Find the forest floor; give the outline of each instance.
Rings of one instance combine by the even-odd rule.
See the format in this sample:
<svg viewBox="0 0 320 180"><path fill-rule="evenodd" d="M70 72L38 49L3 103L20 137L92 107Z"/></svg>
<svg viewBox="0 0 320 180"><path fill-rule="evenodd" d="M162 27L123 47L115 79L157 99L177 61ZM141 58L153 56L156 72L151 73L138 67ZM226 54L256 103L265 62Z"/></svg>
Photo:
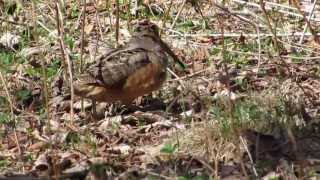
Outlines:
<svg viewBox="0 0 320 180"><path fill-rule="evenodd" d="M113 2L97 0L70 1L16 0L0 0L0 178L33 179L87 179L244 179L318 179L320 175L320 36L320 6L309 1L289 1L252 1L232 0L223 2L192 0L169 1L171 0L144 1L135 6L134 1L119 1L119 39L116 41L116 6ZM71 103L70 81L66 76L73 75L74 81L79 76L81 65L93 62L98 55L116 46L125 44L130 38L133 25L142 19L148 19L160 27L161 37L187 66L184 70L170 61L167 80L159 90L135 100L132 104L138 108L133 110L118 103L113 104L99 103L97 109L100 118L93 118L91 111L92 101L75 96Z"/></svg>

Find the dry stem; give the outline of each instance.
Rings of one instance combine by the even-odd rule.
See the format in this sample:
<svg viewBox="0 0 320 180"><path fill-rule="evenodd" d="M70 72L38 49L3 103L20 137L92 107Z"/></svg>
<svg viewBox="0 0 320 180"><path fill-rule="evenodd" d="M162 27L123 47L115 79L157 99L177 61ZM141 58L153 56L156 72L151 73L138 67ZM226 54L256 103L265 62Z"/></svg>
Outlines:
<svg viewBox="0 0 320 180"><path fill-rule="evenodd" d="M68 71L69 77L69 81L71 94L70 107L70 120L73 121L74 119L74 112L73 108L74 96L73 77L72 70L72 66L71 62L63 40L64 35L63 32L63 24L61 11L59 5L60 4L56 2L55 5L56 17L57 27L59 38L59 42L61 50L62 55L64 60L64 65L68 64L67 65L67 66L68 67L64 66L64 70L65 72ZM66 76L64 77L68 77L67 73L65 73Z"/></svg>

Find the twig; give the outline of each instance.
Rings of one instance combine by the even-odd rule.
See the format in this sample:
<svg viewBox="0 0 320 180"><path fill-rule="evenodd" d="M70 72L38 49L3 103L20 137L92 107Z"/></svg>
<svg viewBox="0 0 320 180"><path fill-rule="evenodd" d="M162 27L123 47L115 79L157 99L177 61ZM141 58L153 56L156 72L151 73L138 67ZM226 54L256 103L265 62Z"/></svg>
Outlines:
<svg viewBox="0 0 320 180"><path fill-rule="evenodd" d="M258 39L258 63L257 67L258 71L259 71L261 63L261 43L260 32L259 27L256 27L256 31L258 36L257 35Z"/></svg>
<svg viewBox="0 0 320 180"><path fill-rule="evenodd" d="M128 15L127 22L127 28L130 32L131 31L131 27L132 15L131 7L132 3L131 0L129 0L128 2L128 6L127 17ZM137 0L136 2L138 2ZM133 7L135 8L137 7ZM136 10L138 9L134 9Z"/></svg>
<svg viewBox="0 0 320 180"><path fill-rule="evenodd" d="M81 35L81 46L80 63L80 73L84 72L83 71L83 62L84 46L84 39L85 33L84 28L85 30L86 14L86 0L82 0L85 1L82 3L84 3L82 12L83 12L82 16L82 20ZM81 112L84 112L84 101L82 96L81 99Z"/></svg>
<svg viewBox="0 0 320 180"><path fill-rule="evenodd" d="M186 90L186 87L181 78L171 70L172 69L167 68L167 71L176 78L179 83L183 89L184 90ZM168 111L168 109L169 111L177 100L183 97L183 93L180 93L179 95L175 97L167 107L166 110L167 113Z"/></svg>
<svg viewBox="0 0 320 180"><path fill-rule="evenodd" d="M171 29L173 29L175 25L175 24L179 17L185 5L187 0L183 0L183 2L174 20L171 26Z"/></svg>
<svg viewBox="0 0 320 180"><path fill-rule="evenodd" d="M149 3L148 2L146 6L148 7L149 11L154 18L156 17Z"/></svg>
<svg viewBox="0 0 320 180"><path fill-rule="evenodd" d="M83 15L82 15L84 12L84 8L82 8L79 14L75 24L74 26L77 30L80 26L81 20L84 20L82 19Z"/></svg>
<svg viewBox="0 0 320 180"><path fill-rule="evenodd" d="M172 32L177 34L169 35L171 37L221 37L222 35L221 33L217 33L199 34L201 33L196 34L182 33L170 30ZM254 38L259 37L271 37L274 35L271 33L259 33L261 34L253 33L225 33L224 36L227 37L238 37L242 36ZM301 36L303 32L291 32L293 33L287 32L289 33L281 33L277 34L277 37L290 36L294 37L297 36ZM312 36L312 34L310 33L305 33L305 36ZM318 35L320 35L320 33L315 34Z"/></svg>
<svg viewBox="0 0 320 180"><path fill-rule="evenodd" d="M279 40L282 43L287 44L293 47L299 48L303 48L303 50L309 52L309 53L317 56L312 57L307 57L289 56L284 55L281 57L286 58L296 59L307 60L316 60L320 58L320 53L315 50L310 50L313 48L308 46L296 44L291 44L287 42ZM195 48L200 48L198 47L205 48L212 48L212 46L211 44L205 43L204 44L190 41L191 42L193 42L189 45ZM253 56L256 56L258 52L251 52L253 53L238 51L240 50L235 50L225 49L229 52ZM263 57L275 57L278 55L259 54ZM217 47L213 47L214 49L218 49L221 50L221 48ZM234 44L230 44L231 47ZM229 46L228 44L227 46ZM309 48L311 49L308 49Z"/></svg>
<svg viewBox="0 0 320 180"><path fill-rule="evenodd" d="M253 159L251 154L248 148L247 143L245 143L244 139L241 135L240 138L240 140L243 145L243 146L247 153L250 161L252 164L252 168L254 173L257 179L259 177L256 169L254 165Z"/></svg>
<svg viewBox="0 0 320 180"><path fill-rule="evenodd" d="M96 0L95 3L94 3L96 7L95 10L95 17L97 26L99 30L100 39L104 38L103 37L102 28L100 21L98 9L97 5L98 6L97 2L98 3Z"/></svg>
<svg viewBox="0 0 320 180"><path fill-rule="evenodd" d="M316 55L320 55L320 52L315 49L314 47L301 44L294 43L290 43L283 41L279 39L279 43L280 42L284 44L290 45L291 47L300 48L298 49L303 49L304 51L308 51L308 52L313 54ZM312 57L306 57L309 58L314 58ZM299 57L302 58L304 57ZM283 57L285 57L284 55Z"/></svg>
<svg viewBox="0 0 320 180"><path fill-rule="evenodd" d="M232 0L232 1L243 5L243 4L258 8L260 7L259 5L255 3L249 2L242 0ZM268 6L272 5L270 6L274 5L272 6L278 5L276 6L286 7L287 9L296 10L298 9L294 8L293 8L289 6L285 6L281 5L275 3L265 2L266 3L266 7L264 7L268 10L270 10L273 8ZM303 18L303 15L287 11L282 10L278 10L278 12L293 16L300 18ZM313 18L309 19L315 21L320 22L320 19L316 18Z"/></svg>
<svg viewBox="0 0 320 180"><path fill-rule="evenodd" d="M173 4L173 0L170 0L170 3L168 8L165 9L167 9L164 16L163 16L161 29L160 30L160 36L162 34L162 30L164 30L162 28L166 28L165 27L165 24L169 15L171 9Z"/></svg>
<svg viewBox="0 0 320 180"><path fill-rule="evenodd" d="M83 62L84 46L84 38L85 34L84 30L85 28L86 14L86 0L82 0L84 1L83 4L84 2L83 9L82 19L81 34L81 43L80 47L81 45L80 49L81 47L80 62L80 73L84 72L83 71Z"/></svg>
<svg viewBox="0 0 320 180"><path fill-rule="evenodd" d="M116 44L117 48L118 46L119 41L118 43L119 40L119 17L120 19L119 15L120 17L119 13L120 9L119 11L119 0L116 0L116 32L115 30L116 36Z"/></svg>
<svg viewBox="0 0 320 180"><path fill-rule="evenodd" d="M207 68L206 68L198 71L191 74L189 74L185 76L174 79L168 80L168 82L173 82L185 79L190 78L194 76L198 75L204 72L205 72L211 68L211 67Z"/></svg>
<svg viewBox="0 0 320 180"><path fill-rule="evenodd" d="M0 18L0 22L5 22L16 25L23 26L27 26L29 25L25 23L21 23L9 20L5 18L1 17Z"/></svg>
<svg viewBox="0 0 320 180"><path fill-rule="evenodd" d="M289 6L284 6L286 5L270 2L266 2L266 6L267 8L271 8L270 6L283 8L291 10L296 10L296 8ZM259 7L259 5L255 3L242 0L232 0L232 1L237 3L244 4L256 7Z"/></svg>
<svg viewBox="0 0 320 180"><path fill-rule="evenodd" d="M147 171L146 173L152 176L158 177L158 178L166 180L172 180L172 178L166 176L161 174L150 171Z"/></svg>
<svg viewBox="0 0 320 180"><path fill-rule="evenodd" d="M274 45L278 54L280 54L280 49L281 51L279 44L278 45L277 35L275 31L272 26L271 21L271 19L270 19L266 9L265 6L265 2L263 0L259 0L260 8L262 11L265 17L267 25L269 30L272 34L272 37Z"/></svg>
<svg viewBox="0 0 320 180"><path fill-rule="evenodd" d="M182 81L182 79L171 70L172 69L167 68L167 71L176 78L180 85L185 89L186 87Z"/></svg>
<svg viewBox="0 0 320 180"><path fill-rule="evenodd" d="M291 72L289 66L283 58L281 54L281 50L279 45L277 35L275 30L273 30L273 28L271 24L272 19L269 16L265 8L265 4L263 0L259 0L261 10L262 10L264 14L267 21L267 24L269 28L269 30L273 35L273 39L277 54L281 61L280 60L280 65L284 65L282 66L288 71L286 72ZM315 33L310 24L310 23L305 16L299 7L298 2L295 0L292 1L295 3L293 3L301 14L303 15L303 19L307 22L309 29L315 40L317 40L316 36L314 35ZM297 156L296 151L297 153L297 148L295 139L293 135L290 137L289 137L291 142L293 145L293 149L295 156ZM286 129L288 134L291 132L292 132L290 127L287 127ZM295 77L295 76L296 75L291 73L293 79ZM298 85L299 87L299 82L296 82ZM276 70L279 72L280 72L280 70Z"/></svg>
<svg viewBox="0 0 320 180"><path fill-rule="evenodd" d="M108 14L110 15L108 15L110 27L111 31L115 30L113 28L113 20L112 22L113 14L113 8L111 7L112 5L112 1L108 0L106 0L106 9L107 11L105 12L110 12Z"/></svg>
<svg viewBox="0 0 320 180"><path fill-rule="evenodd" d="M215 173L215 169L216 169L217 171L218 167L217 169L216 168L214 169L210 166L212 165L210 165L203 160L199 158L196 159L201 162L201 164L205 166L207 169L211 171L211 174L215 174L216 177L218 177L217 174L219 173Z"/></svg>
<svg viewBox="0 0 320 180"><path fill-rule="evenodd" d="M320 44L320 39L317 34L316 32L311 25L310 21L307 18L303 12L300 8L300 7L297 1L295 0L293 0L293 4L295 5L299 12L303 17L304 21L305 21L307 26L308 26L309 30L311 33L315 41L319 44Z"/></svg>
<svg viewBox="0 0 320 180"><path fill-rule="evenodd" d="M73 76L72 71L72 67L70 59L64 43L63 38L63 25L61 12L58 1L55 4L56 18L58 34L59 38L59 42L62 54L64 59L64 64L66 65L67 63L67 68L65 65L64 67L64 71L68 70L69 78L71 99L70 102L70 120L73 121L74 119L74 111L73 107L74 97ZM66 77L68 77L66 72Z"/></svg>
<svg viewBox="0 0 320 180"><path fill-rule="evenodd" d="M49 98L49 94L48 81L47 70L47 66L45 64L45 58L43 53L42 52L40 56L41 58L41 65L43 80L43 88L45 89L43 89L45 101L45 103L48 125L48 131L51 132L51 120L50 115Z"/></svg>
<svg viewBox="0 0 320 180"><path fill-rule="evenodd" d="M317 3L317 0L314 0L314 3L313 3L311 11L310 10L309 16L305 25L304 28L303 32L299 41L299 42L301 45L304 38L305 33L307 30L308 26L308 22L309 22L310 22L311 19L313 15L316 3Z"/></svg>
<svg viewBox="0 0 320 180"><path fill-rule="evenodd" d="M228 97L231 97L231 90L230 79L229 70L227 64L227 60L225 54L226 54L225 33L225 25L224 21L222 17L218 17L218 23L221 33L221 40L222 38L221 44L221 48L222 48L221 52L223 69L227 78L226 83L225 83L227 91L229 92ZM237 135L235 136L240 136L240 133L238 128L236 128L235 115L235 102L230 99L232 98L228 98L228 105L229 117L231 121L231 127L232 131ZM239 144L235 147L237 148L237 152L239 156L240 164L242 171L247 180L248 178L248 174L245 168L243 161L243 159L240 154L240 144ZM223 6L219 5L213 1L212 2L213 6L223 10L229 13L228 9ZM236 15L233 16L235 16L242 20L256 27L256 25L251 22L247 22L248 21Z"/></svg>
<svg viewBox="0 0 320 180"><path fill-rule="evenodd" d="M44 25L41 21L38 20L35 22L48 32L51 34L49 35L51 35L55 38L57 38L56 34L52 33L52 31Z"/></svg>
<svg viewBox="0 0 320 180"><path fill-rule="evenodd" d="M255 29L258 39L258 65L257 67L258 71L261 63L261 38L260 38L261 36L259 28L259 25L251 21L251 20L241 16L242 15L238 15L233 13L228 9L217 4L218 3L213 3L214 6L219 8L224 11L228 12L229 14L234 16L241 20L242 21L243 21L253 26ZM223 37L225 37L225 32L223 32ZM243 34L243 33L241 33L239 37L244 35ZM250 13L251 15L254 13ZM258 18L257 16L256 18Z"/></svg>
<svg viewBox="0 0 320 180"><path fill-rule="evenodd" d="M18 138L15 125L16 125L16 120L13 109L13 105L10 94L8 89L7 84L4 77L2 73L2 71L0 71L0 77L2 84L2 88L3 86L6 93L8 102L9 102L10 107L11 119L14 123L14 125L13 129L16 143L18 150L19 155L22 156L22 153Z"/></svg>

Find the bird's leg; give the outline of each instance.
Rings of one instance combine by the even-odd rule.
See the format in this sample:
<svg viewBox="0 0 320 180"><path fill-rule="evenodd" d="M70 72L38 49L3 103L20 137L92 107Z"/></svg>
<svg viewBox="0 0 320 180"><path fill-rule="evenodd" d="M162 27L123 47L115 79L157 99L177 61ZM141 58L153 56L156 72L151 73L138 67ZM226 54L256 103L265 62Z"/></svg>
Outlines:
<svg viewBox="0 0 320 180"><path fill-rule="evenodd" d="M120 113L121 115L122 113L122 104L119 102L115 102L113 103L109 106L109 110L111 114L110 113L110 115L114 114L112 115L116 115Z"/></svg>
<svg viewBox="0 0 320 180"><path fill-rule="evenodd" d="M298 151L298 147L297 144L296 139L291 129L292 128L287 128L287 132L288 138L292 146L293 153L296 159L298 155L298 153L297 155Z"/></svg>
<svg viewBox="0 0 320 180"><path fill-rule="evenodd" d="M125 111L130 112L134 112L140 110L140 108L136 105L132 104L133 99L123 104L125 108L123 111L123 112L127 112Z"/></svg>
<svg viewBox="0 0 320 180"><path fill-rule="evenodd" d="M96 105L96 101L94 100L92 100L92 111L93 117L97 117Z"/></svg>

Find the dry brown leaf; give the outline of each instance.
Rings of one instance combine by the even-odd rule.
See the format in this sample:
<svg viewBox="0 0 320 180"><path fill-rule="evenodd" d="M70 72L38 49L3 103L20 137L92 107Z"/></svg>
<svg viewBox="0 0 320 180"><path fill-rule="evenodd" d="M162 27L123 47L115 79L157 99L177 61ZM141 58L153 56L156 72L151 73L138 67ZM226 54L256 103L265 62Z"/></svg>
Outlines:
<svg viewBox="0 0 320 180"><path fill-rule="evenodd" d="M34 163L33 168L31 169L41 171L45 171L49 170L50 165L49 160L49 158L47 153L42 153L44 154L40 154L37 159Z"/></svg>
<svg viewBox="0 0 320 180"><path fill-rule="evenodd" d="M28 150L33 152L37 152L43 150L41 149L45 147L49 144L48 143L43 141L38 141L40 142L37 142L33 144L28 147Z"/></svg>
<svg viewBox="0 0 320 180"><path fill-rule="evenodd" d="M125 144L122 144L115 146L108 149L106 150L113 151L118 151L123 155L129 155L130 151L132 151L132 147L128 146L130 145Z"/></svg>
<svg viewBox="0 0 320 180"><path fill-rule="evenodd" d="M84 28L84 31L86 35L89 35L92 31L94 27L94 24L86 24Z"/></svg>

